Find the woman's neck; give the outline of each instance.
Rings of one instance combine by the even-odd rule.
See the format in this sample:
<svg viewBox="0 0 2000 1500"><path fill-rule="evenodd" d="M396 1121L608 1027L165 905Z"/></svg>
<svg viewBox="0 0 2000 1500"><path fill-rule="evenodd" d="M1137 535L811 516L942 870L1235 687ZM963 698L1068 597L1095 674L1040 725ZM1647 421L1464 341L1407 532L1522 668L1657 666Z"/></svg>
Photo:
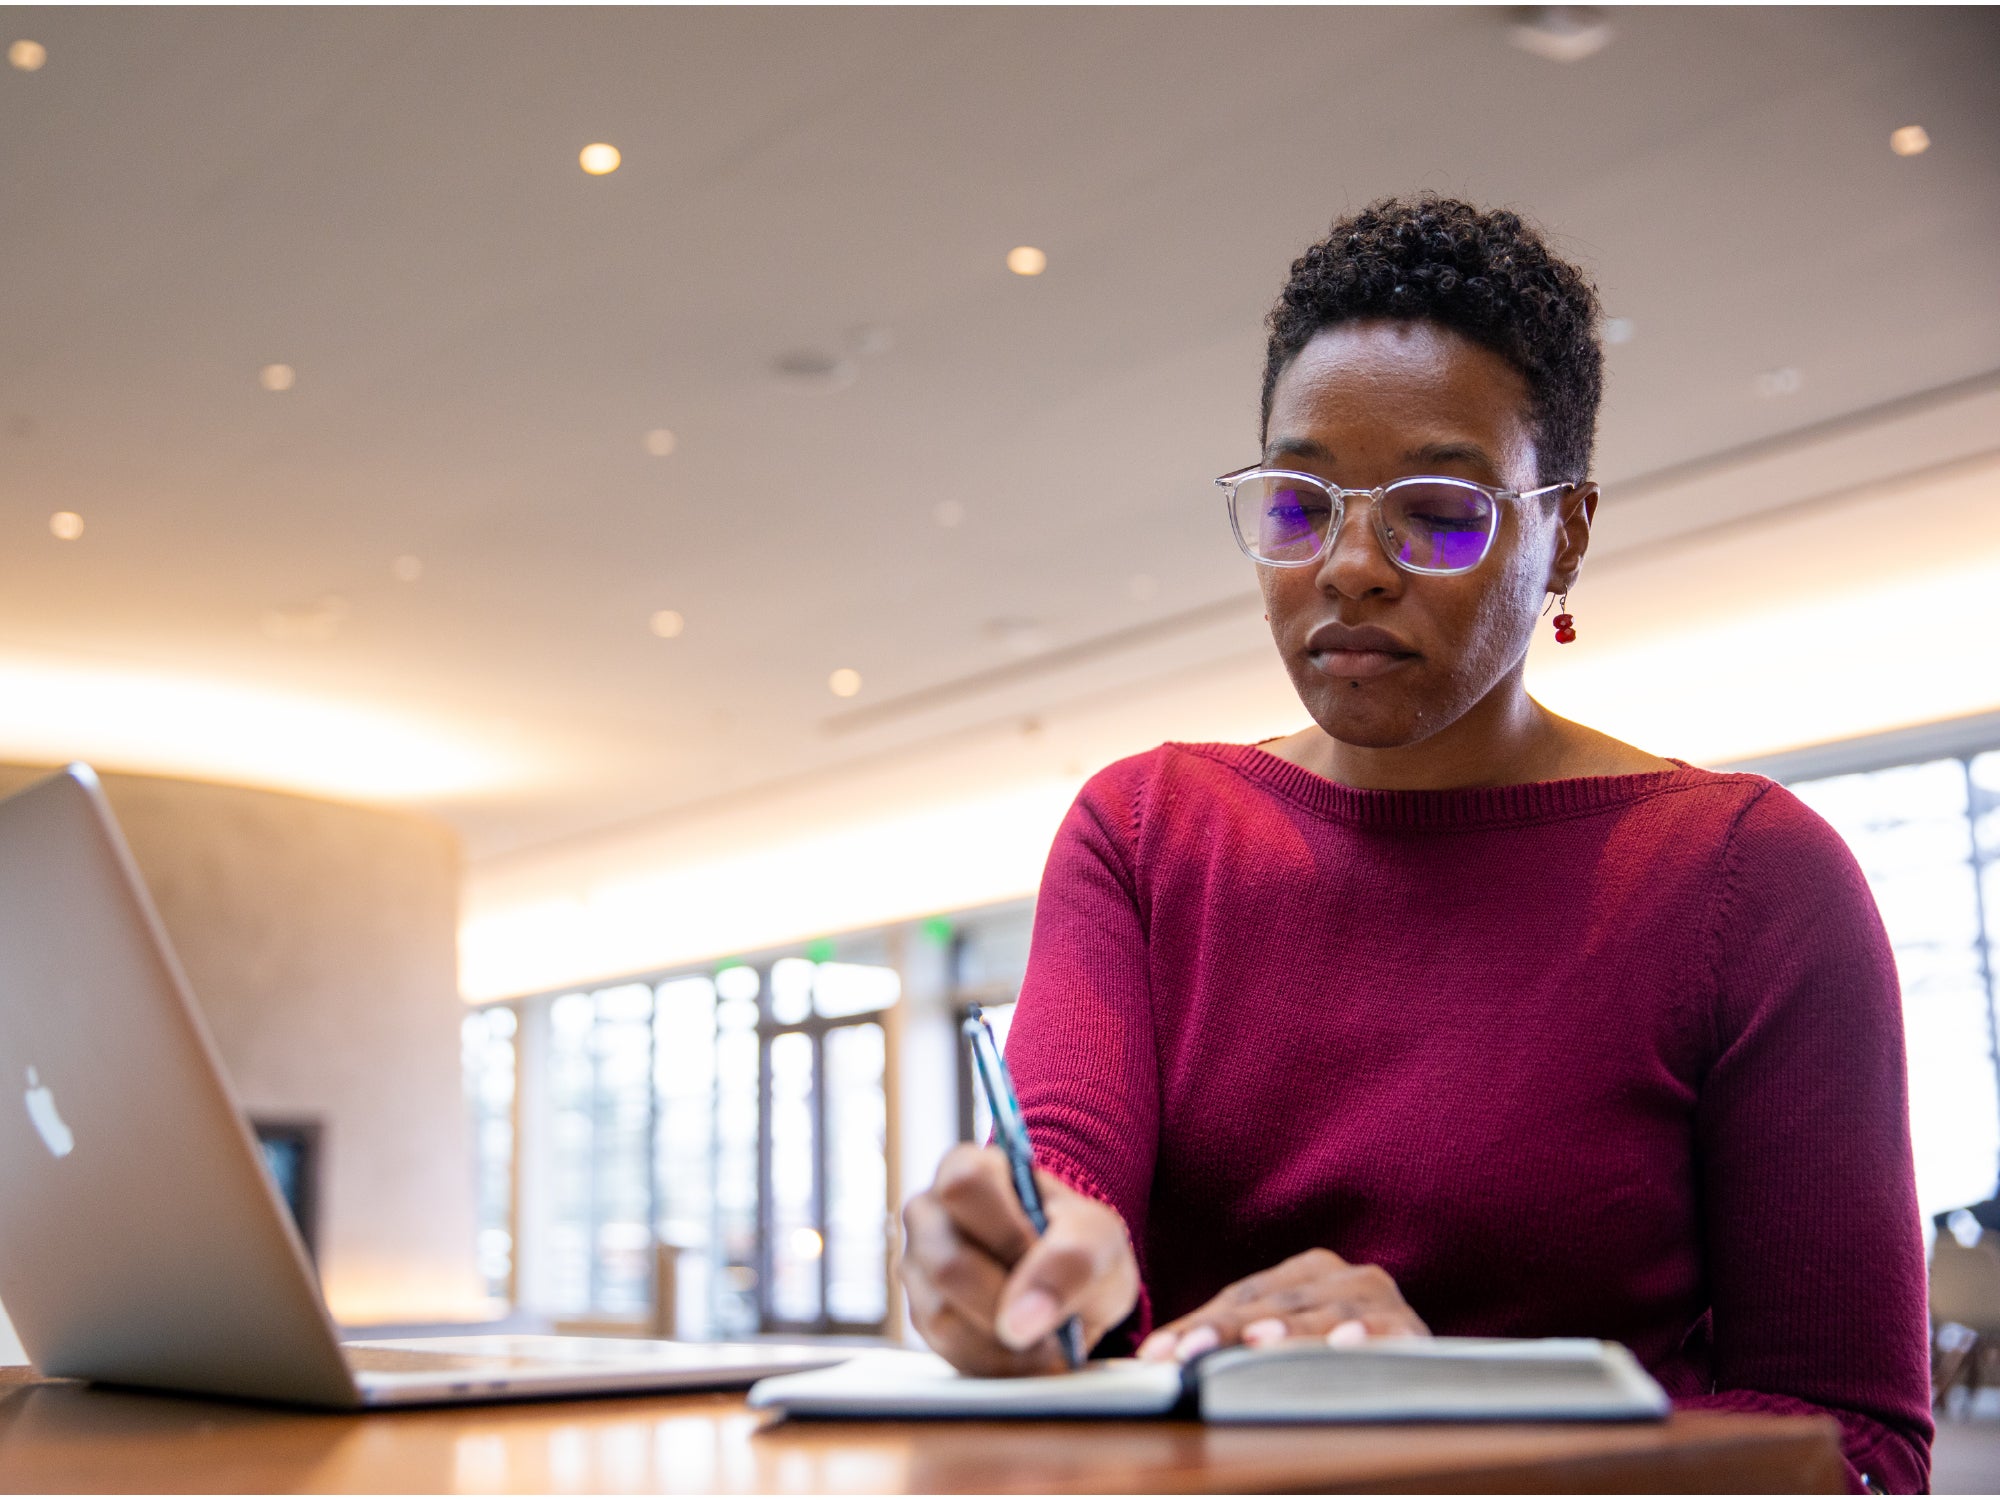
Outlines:
<svg viewBox="0 0 2000 1500"><path fill-rule="evenodd" d="M1675 764L1556 715L1529 697L1519 676L1510 676L1463 716L1436 733L1409 744L1381 748L1341 742L1316 725L1262 746L1264 750L1342 785L1369 790L1439 790L1667 770Z"/></svg>

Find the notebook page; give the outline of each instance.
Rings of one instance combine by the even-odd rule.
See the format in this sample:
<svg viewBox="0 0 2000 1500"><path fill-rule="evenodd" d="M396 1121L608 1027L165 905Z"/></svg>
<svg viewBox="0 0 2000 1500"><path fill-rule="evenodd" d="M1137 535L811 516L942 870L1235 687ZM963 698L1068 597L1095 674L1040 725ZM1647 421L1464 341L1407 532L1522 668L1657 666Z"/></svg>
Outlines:
<svg viewBox="0 0 2000 1500"><path fill-rule="evenodd" d="M872 1351L828 1369L767 1379L753 1386L748 1397L751 1407L781 1410L792 1416L883 1417L959 1416L972 1417L1142 1416L1163 1414L1175 1405L1182 1392L1181 1370L1175 1365L1125 1359L1095 1361L1076 1372L1013 1378L981 1378L961 1374L936 1354L913 1351Z"/></svg>

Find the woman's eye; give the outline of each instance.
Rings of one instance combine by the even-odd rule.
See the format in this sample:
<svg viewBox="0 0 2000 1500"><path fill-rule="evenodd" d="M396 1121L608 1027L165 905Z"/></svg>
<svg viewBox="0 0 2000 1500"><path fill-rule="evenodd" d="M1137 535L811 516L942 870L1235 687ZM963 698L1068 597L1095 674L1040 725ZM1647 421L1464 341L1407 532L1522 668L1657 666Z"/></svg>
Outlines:
<svg viewBox="0 0 2000 1500"><path fill-rule="evenodd" d="M1292 524L1302 525L1315 518L1326 515L1328 509L1327 504L1303 499L1295 493L1288 492L1272 498L1267 513L1274 518Z"/></svg>
<svg viewBox="0 0 2000 1500"><path fill-rule="evenodd" d="M1465 532L1484 531L1484 520L1460 515L1446 515L1415 513L1408 518L1413 526L1432 532Z"/></svg>

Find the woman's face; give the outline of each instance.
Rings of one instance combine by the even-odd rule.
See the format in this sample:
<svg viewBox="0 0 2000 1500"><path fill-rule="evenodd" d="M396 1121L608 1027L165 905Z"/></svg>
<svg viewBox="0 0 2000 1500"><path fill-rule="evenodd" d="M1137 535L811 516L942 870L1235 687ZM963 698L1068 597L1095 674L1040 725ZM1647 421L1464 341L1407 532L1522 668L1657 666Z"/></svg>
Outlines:
<svg viewBox="0 0 2000 1500"><path fill-rule="evenodd" d="M1453 723L1520 669L1547 592L1571 582L1587 531L1587 516L1564 532L1556 507L1503 500L1492 550L1472 572L1453 576L1414 576L1393 566L1375 538L1370 500L1350 503L1339 534L1318 564L1297 568L1258 568L1273 635L1297 691L1316 723L1337 741L1380 749L1417 743ZM1414 473L1456 476L1519 492L1539 487L1525 380L1502 357L1436 324L1378 319L1343 324L1320 332L1299 353L1275 383L1264 463L1307 472L1348 488L1370 489ZM1582 509L1569 494L1559 510Z"/></svg>

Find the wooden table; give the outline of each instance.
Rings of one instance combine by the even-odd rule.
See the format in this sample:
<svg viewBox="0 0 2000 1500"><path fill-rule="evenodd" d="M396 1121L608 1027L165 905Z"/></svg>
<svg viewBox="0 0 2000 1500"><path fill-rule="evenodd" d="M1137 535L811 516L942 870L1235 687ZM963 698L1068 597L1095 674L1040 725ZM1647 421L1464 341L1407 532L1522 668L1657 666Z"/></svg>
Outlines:
<svg viewBox="0 0 2000 1500"><path fill-rule="evenodd" d="M778 1422L748 1409L738 1394L598 1399L337 1416L45 1381L18 1367L0 1370L0 1489L12 1492L805 1492L1332 1491L1839 1492L1844 1478L1831 1419L1682 1412L1662 1424L1211 1428L1192 1422Z"/></svg>

